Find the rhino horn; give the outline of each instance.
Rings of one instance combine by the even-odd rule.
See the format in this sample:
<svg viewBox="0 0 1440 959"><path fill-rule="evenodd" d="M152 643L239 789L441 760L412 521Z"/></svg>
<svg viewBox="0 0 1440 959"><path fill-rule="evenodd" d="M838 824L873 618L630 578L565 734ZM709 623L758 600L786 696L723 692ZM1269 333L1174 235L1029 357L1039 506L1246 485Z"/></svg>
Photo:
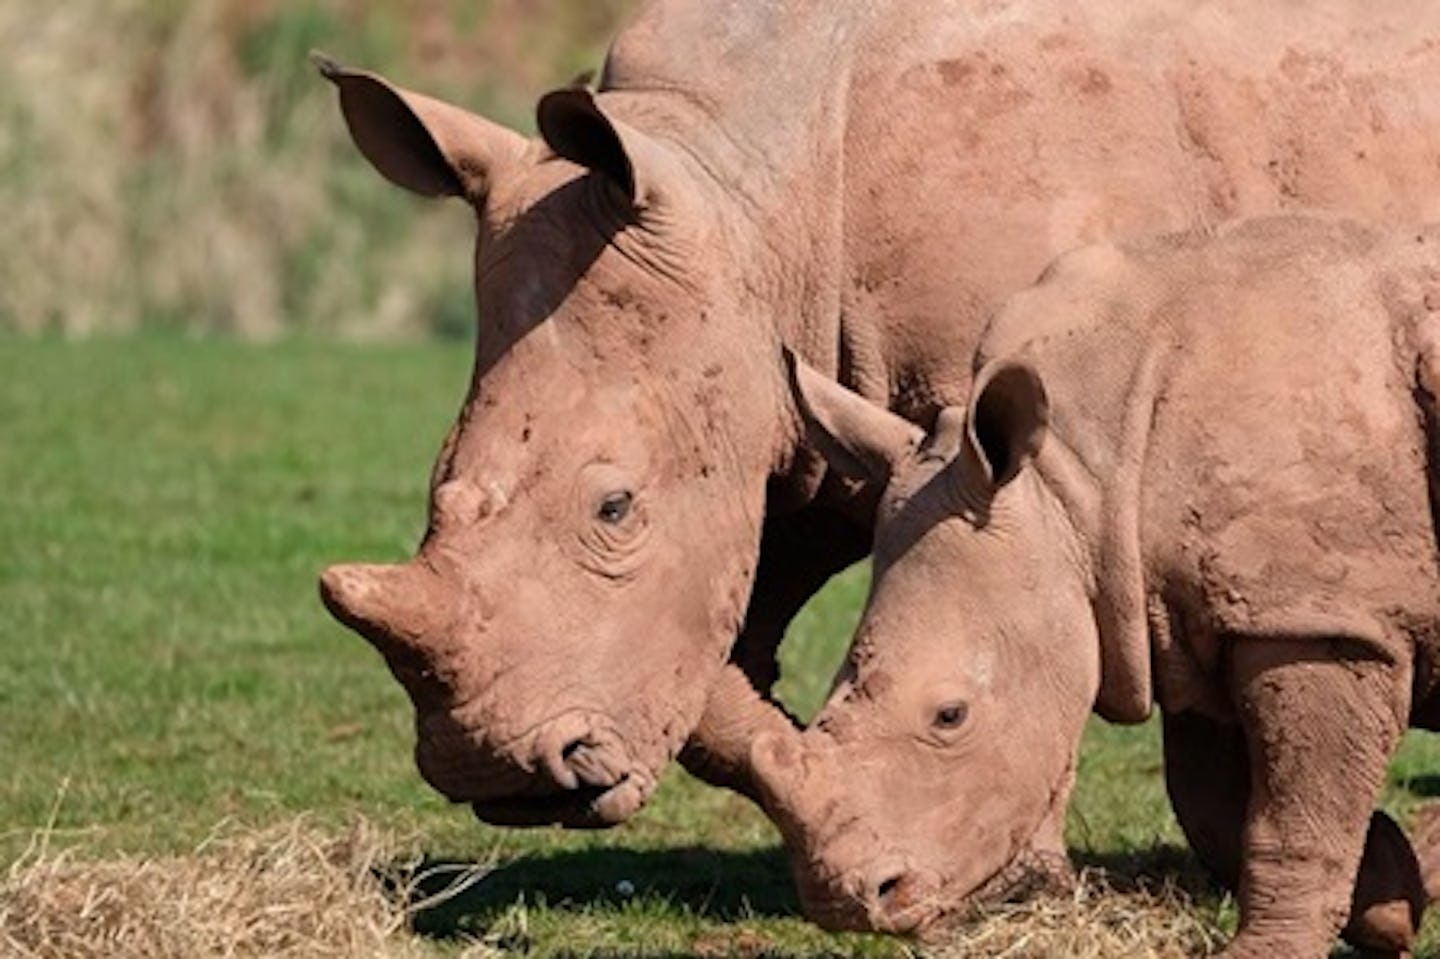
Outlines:
<svg viewBox="0 0 1440 959"><path fill-rule="evenodd" d="M804 808L808 793L802 788L805 742L801 730L768 731L760 735L753 741L750 752L751 771L766 813L785 831L790 827L805 823L810 820Z"/></svg>
<svg viewBox="0 0 1440 959"><path fill-rule="evenodd" d="M787 348L784 352L793 398L809 439L835 470L850 478L884 484L888 481L895 465L921 444L926 435L919 427L852 391L812 368Z"/></svg>
<svg viewBox="0 0 1440 959"><path fill-rule="evenodd" d="M398 642L414 648L428 637L443 635L451 621L452 593L428 567L413 561L405 564L387 565L350 564L328 567L320 577L320 591L323 602L336 618L379 646Z"/></svg>

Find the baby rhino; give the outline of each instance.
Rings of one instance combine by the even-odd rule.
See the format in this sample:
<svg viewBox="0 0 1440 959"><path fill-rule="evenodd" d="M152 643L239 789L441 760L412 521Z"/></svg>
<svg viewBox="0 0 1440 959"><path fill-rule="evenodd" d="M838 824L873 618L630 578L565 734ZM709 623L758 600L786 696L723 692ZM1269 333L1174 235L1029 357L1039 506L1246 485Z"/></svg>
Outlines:
<svg viewBox="0 0 1440 959"><path fill-rule="evenodd" d="M807 732L761 737L752 753L768 807L787 836L807 910L824 925L924 933L984 902L1015 895L1064 873L1063 819L1086 715L1132 723L1163 710L1167 785L1178 820L1200 859L1238 893L1242 919L1226 957L1324 957L1338 932L1373 956L1408 955L1425 901L1419 866L1405 835L1375 805L1389 759L1406 724L1434 730L1440 720L1440 591L1434 510L1440 351L1440 227L1393 236L1331 220L1275 217L1208 234L1086 249L1064 257L999 313L981 343L970 407L943 411L929 436L799 365L791 378L813 442L841 472L889 480L877 523L872 591L850 655L829 701Z"/></svg>

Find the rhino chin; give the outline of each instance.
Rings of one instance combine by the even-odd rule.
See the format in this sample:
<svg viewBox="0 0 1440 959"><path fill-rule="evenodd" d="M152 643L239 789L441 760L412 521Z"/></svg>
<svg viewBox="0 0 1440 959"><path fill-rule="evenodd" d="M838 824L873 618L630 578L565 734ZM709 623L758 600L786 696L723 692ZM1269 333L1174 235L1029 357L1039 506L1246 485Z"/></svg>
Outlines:
<svg viewBox="0 0 1440 959"><path fill-rule="evenodd" d="M569 829L606 829L624 823L644 806L654 789L654 779L639 773L626 775L610 787L588 786L546 796L527 796L510 799L475 801L470 803L472 811L479 820L491 825L511 827L559 826Z"/></svg>

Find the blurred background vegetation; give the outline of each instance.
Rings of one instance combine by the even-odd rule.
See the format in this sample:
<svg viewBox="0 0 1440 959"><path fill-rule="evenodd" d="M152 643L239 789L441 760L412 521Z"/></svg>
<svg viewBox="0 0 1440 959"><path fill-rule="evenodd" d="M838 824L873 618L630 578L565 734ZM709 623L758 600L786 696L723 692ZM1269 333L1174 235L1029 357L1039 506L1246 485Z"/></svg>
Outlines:
<svg viewBox="0 0 1440 959"><path fill-rule="evenodd" d="M634 0L64 0L0 0L0 329L78 337L153 329L264 340L295 333L363 339L468 335L471 324L470 264L471 218L461 205L418 201L384 182L354 153L330 90L307 62L307 51L320 47L343 61L384 71L400 84L442 96L530 134L532 105L541 93L601 64L606 44Z"/></svg>

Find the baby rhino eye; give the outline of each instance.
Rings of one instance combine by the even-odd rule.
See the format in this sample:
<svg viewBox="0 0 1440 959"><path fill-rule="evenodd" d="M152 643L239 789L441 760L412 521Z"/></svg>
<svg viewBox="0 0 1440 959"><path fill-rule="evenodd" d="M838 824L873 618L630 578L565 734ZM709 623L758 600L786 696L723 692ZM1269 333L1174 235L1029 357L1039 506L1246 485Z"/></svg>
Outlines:
<svg viewBox="0 0 1440 959"><path fill-rule="evenodd" d="M965 721L968 716L968 704L963 701L956 701L942 705L936 712L933 721L935 727L942 730L953 730L959 728Z"/></svg>
<svg viewBox="0 0 1440 959"><path fill-rule="evenodd" d="M613 525L621 522L629 515L633 501L633 493L623 490L608 494L602 501L597 511L597 516L602 522Z"/></svg>

